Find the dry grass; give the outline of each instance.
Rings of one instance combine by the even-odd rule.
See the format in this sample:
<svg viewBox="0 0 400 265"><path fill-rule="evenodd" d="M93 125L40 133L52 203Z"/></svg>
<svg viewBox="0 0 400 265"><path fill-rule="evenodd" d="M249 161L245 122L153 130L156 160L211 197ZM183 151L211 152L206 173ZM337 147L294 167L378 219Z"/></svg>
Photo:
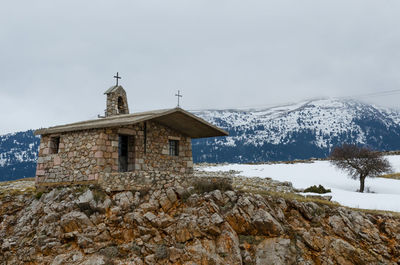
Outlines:
<svg viewBox="0 0 400 265"><path fill-rule="evenodd" d="M318 204L322 204L330 206L342 206L338 203L327 200L310 197L306 197L302 195L295 193L289 192L285 192L267 191L243 189L239 191L255 194L258 194L264 196L270 196L276 198L283 198L289 200L296 200L302 202L313 202Z"/></svg>
<svg viewBox="0 0 400 265"><path fill-rule="evenodd" d="M244 190L244 189L249 192L256 191L261 190L259 191L264 191L263 186L260 186L260 185L249 182L250 183L245 183L242 188L238 188L239 185L238 184L234 182L233 185L234 189L237 190Z"/></svg>
<svg viewBox="0 0 400 265"><path fill-rule="evenodd" d="M389 174L378 176L381 178L395 179L400 180L400 173L391 173L393 174Z"/></svg>
<svg viewBox="0 0 400 265"><path fill-rule="evenodd" d="M20 179L9 181L0 182L0 187L2 186L11 185L9 184L15 183L27 181L29 182L32 181L34 182L35 180L35 178L22 178Z"/></svg>
<svg viewBox="0 0 400 265"><path fill-rule="evenodd" d="M306 197L299 194L287 192L264 191L256 190L247 190L243 189L240 191L255 194L259 194L263 196L267 195L276 198L283 198L287 200L296 200L300 202L313 202L319 204L326 205L332 207L342 207L355 211L363 212L363 213L375 215L385 215L389 214L393 216L393 217L400 218L400 212L387 211L383 210L375 210L355 208L344 206L336 202L315 198Z"/></svg>
<svg viewBox="0 0 400 265"><path fill-rule="evenodd" d="M34 194L36 192L36 188L34 187L30 187L22 190L17 189L1 190L0 191L0 199L6 196L15 196L27 194Z"/></svg>
<svg viewBox="0 0 400 265"><path fill-rule="evenodd" d="M201 194L206 192L210 192L215 190L219 190L223 192L229 190L233 190L232 185L231 183L225 182L225 180L221 178L222 179L218 179L217 177L216 181L200 180L194 183L194 189L195 193L197 193Z"/></svg>
<svg viewBox="0 0 400 265"><path fill-rule="evenodd" d="M12 181L0 182L0 198L6 196L15 196L25 194L32 194L36 192L36 189L34 183L34 178L24 178L26 179L21 179Z"/></svg>
<svg viewBox="0 0 400 265"><path fill-rule="evenodd" d="M24 178L16 180L15 179L16 182L21 181L35 181L35 177L31 177L33 178Z"/></svg>
<svg viewBox="0 0 400 265"><path fill-rule="evenodd" d="M400 218L400 212L387 211L383 210L379 210L363 209L347 207L346 208L356 211L359 211L367 214L378 215L384 215L391 214L393 217Z"/></svg>

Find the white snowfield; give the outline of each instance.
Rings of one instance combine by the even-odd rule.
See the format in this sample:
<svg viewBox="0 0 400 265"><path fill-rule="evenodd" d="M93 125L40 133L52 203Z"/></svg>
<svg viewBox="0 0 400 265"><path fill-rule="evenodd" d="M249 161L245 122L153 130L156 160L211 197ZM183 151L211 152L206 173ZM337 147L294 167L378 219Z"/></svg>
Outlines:
<svg viewBox="0 0 400 265"><path fill-rule="evenodd" d="M326 188L330 188L332 192L324 194L332 196L332 200L338 202L342 205L357 208L393 211L400 212L400 180L380 178L367 178L365 184L365 189L374 193L362 193L356 192L359 188L359 180L354 180L344 172L336 168L327 161L316 161L312 163L278 164L246 165L247 164L232 164L205 168L206 171L226 171L233 170L240 171L240 175L248 177L259 177L263 178L268 177L280 181L292 181L294 188L303 189L313 185L322 185ZM400 156L387 156L386 158L390 161L394 172L400 172Z"/></svg>

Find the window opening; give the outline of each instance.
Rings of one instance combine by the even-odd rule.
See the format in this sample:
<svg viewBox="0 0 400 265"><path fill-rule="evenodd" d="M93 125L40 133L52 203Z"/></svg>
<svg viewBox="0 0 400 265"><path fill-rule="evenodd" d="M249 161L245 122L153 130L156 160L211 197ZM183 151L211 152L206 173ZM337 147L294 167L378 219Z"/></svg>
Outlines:
<svg viewBox="0 0 400 265"><path fill-rule="evenodd" d="M135 159L135 154L134 137L130 135L119 135L119 144L118 148L119 162L118 160L119 166L119 172L123 172L134 171Z"/></svg>
<svg viewBox="0 0 400 265"><path fill-rule="evenodd" d="M124 135L119 135L119 171L122 172L127 172L128 170L128 136Z"/></svg>
<svg viewBox="0 0 400 265"><path fill-rule="evenodd" d="M50 140L49 148L50 150L50 154L57 154L59 151L60 137L51 137Z"/></svg>
<svg viewBox="0 0 400 265"><path fill-rule="evenodd" d="M179 141L177 140L169 140L169 155L174 156L178 156L179 154Z"/></svg>

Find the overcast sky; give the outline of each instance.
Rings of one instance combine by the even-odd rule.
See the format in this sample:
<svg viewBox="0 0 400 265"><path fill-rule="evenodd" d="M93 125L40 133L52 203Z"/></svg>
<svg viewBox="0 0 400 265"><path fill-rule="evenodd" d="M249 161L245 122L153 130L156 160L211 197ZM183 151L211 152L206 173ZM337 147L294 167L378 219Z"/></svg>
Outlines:
<svg viewBox="0 0 400 265"><path fill-rule="evenodd" d="M138 1L130 0L97 1L55 0L19 1L3 2L0 11L0 134L27 129L33 129L94 118L104 113L105 103L104 91L114 84L113 75L118 71L122 77L120 83L127 90L130 112L176 107L175 95L178 89L183 93L182 108L189 109L252 107L270 106L317 97L346 97L400 89L400 0L277 0L243 1L227 0ZM361 98L383 106L399 108L400 92L388 95L371 96Z"/></svg>

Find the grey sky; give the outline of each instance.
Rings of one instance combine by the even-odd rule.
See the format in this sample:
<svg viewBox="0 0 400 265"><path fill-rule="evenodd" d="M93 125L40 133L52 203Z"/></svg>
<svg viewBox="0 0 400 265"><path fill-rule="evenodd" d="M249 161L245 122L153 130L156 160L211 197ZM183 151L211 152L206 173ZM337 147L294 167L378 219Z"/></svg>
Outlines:
<svg viewBox="0 0 400 265"><path fill-rule="evenodd" d="M121 84L127 89L130 112L173 107L177 104L174 95L179 88L184 95L182 107L188 109L248 107L268 106L322 96L348 96L400 89L400 1L394 0L282 0L238 1L234 0L164 1L145 0L83 1L38 0L34 1L8 1L2 4L0 12L0 134L32 128L44 127L93 118L103 113L105 106L104 91L114 84L113 76L118 70L122 77ZM384 106L399 107L400 93L389 96L363 98Z"/></svg>

